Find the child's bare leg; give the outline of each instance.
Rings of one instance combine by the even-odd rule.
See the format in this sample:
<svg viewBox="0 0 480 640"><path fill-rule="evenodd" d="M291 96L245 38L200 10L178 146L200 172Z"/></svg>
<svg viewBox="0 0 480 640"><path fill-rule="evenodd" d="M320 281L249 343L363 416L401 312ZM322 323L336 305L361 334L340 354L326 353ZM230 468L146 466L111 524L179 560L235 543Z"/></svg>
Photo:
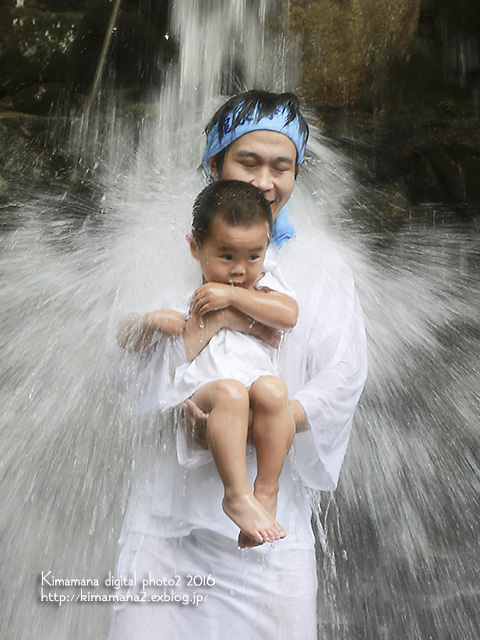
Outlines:
<svg viewBox="0 0 480 640"><path fill-rule="evenodd" d="M257 475L254 488L254 495L274 518L276 514L277 498L279 487L279 477L283 467L286 456L291 446L295 432L295 423L288 406L287 391L283 382L278 378L271 376L262 376L252 386L249 393L250 400L253 410L253 420L251 432L251 438L256 448L257 458ZM239 539L239 546L250 546L247 540L242 535Z"/></svg>
<svg viewBox="0 0 480 640"><path fill-rule="evenodd" d="M199 407L208 414L206 435L209 446L225 489L223 508L226 513L248 537L260 543L270 540L277 540L285 534L275 519L258 501L252 493L246 470L246 446L248 426L249 402L248 392L244 385L234 380L220 380L209 383L198 390L191 398Z"/></svg>

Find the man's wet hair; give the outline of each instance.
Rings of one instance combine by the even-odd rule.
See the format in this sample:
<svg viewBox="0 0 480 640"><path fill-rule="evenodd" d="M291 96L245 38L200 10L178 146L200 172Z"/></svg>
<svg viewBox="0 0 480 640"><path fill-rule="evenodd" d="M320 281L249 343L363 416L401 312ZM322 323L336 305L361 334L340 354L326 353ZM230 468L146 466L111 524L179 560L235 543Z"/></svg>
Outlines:
<svg viewBox="0 0 480 640"><path fill-rule="evenodd" d="M268 236L270 239L273 223L270 206L260 190L251 184L235 180L219 180L207 186L197 197L193 206L192 235L199 246L203 243L208 234L212 221L218 216L229 225L249 227L259 223L266 223Z"/></svg>
<svg viewBox="0 0 480 640"><path fill-rule="evenodd" d="M280 110L285 111L286 117L285 125L298 118L300 133L307 139L309 130L307 123L300 111L299 101L296 95L292 93L273 93L261 90L251 90L244 93L234 96L221 106L215 113L205 128L205 132L207 136L211 130L229 114L231 113L235 114L232 121L233 130L244 120L246 115L256 113L256 121L275 114ZM222 132L220 129L219 134L221 140L222 136Z"/></svg>
<svg viewBox="0 0 480 640"><path fill-rule="evenodd" d="M254 89L232 97L217 110L206 126L204 131L207 137L212 129L218 128L220 142L223 136L222 127L217 126L229 115L233 113L232 128L234 129L245 120L246 116L255 114L255 121L274 115L279 111L284 111L286 115L285 125L298 118L299 133L303 136L306 144L309 133L308 125L300 110L299 100L295 94L287 92L283 93L275 93ZM218 154L216 162L217 170L221 173L227 147Z"/></svg>

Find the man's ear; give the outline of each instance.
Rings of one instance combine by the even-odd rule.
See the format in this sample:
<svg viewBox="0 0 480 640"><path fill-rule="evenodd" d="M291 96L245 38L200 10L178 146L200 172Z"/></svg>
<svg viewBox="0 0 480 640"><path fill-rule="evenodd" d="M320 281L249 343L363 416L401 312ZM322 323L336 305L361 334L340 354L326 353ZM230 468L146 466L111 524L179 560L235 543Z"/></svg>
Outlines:
<svg viewBox="0 0 480 640"><path fill-rule="evenodd" d="M301 172L301 167L302 169L301 165L298 165L296 169L296 173L295 178L296 179L298 178Z"/></svg>
<svg viewBox="0 0 480 640"><path fill-rule="evenodd" d="M186 237L189 246L192 257L197 260L199 259L198 252L198 244L194 238L190 233Z"/></svg>
<svg viewBox="0 0 480 640"><path fill-rule="evenodd" d="M214 156L209 159L208 165L212 176L214 180L218 180L219 178L219 174L217 168L217 156Z"/></svg>

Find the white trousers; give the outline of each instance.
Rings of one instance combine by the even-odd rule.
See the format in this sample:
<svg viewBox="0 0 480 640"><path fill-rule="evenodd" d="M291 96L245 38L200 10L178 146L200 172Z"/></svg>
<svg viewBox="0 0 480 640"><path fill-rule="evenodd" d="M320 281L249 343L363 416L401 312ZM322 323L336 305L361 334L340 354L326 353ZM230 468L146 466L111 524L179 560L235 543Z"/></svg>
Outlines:
<svg viewBox="0 0 480 640"><path fill-rule="evenodd" d="M136 593L143 601L128 603L114 611L109 640L189 640L194 638L209 640L231 639L236 640L317 640L316 590L317 586L315 554L313 549L283 550L281 542L253 549L239 550L235 541L208 531L195 531L191 535L180 538L158 538L145 535L131 567L135 572L136 586L129 589L129 597Z"/></svg>

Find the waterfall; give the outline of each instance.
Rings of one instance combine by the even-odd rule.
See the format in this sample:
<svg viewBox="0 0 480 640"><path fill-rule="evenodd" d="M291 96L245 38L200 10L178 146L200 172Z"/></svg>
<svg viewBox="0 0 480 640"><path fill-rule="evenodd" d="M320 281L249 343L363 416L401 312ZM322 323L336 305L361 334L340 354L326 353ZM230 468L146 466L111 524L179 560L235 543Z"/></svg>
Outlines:
<svg viewBox="0 0 480 640"><path fill-rule="evenodd" d="M0 445L2 576L1 638L51 640L107 637L110 605L78 600L78 586L57 588L69 601L41 601L52 578L98 580L83 587L83 593L110 594L107 581L115 566L116 543L128 497L137 436L106 382L106 333L116 287L135 253L156 241L166 248L170 237L179 241L187 228L191 205L201 185L197 170L203 145L202 130L225 94L255 87L278 90L296 90L296 62L281 33L264 27L276 20L283 3L279 0L188 0L172 3L171 30L167 35L179 41L178 59L167 71L162 92L155 101L155 116L133 122L114 111L95 151L97 192L79 193L64 185L5 205L2 215L2 288L0 294L3 334L0 362L3 397ZM319 247L334 243L353 268L366 318L370 355L370 372L336 495L312 495L319 551L319 636L323 639L438 639L475 640L479 636L478 571L479 458L478 453L480 296L478 222L457 224L437 205L438 222L434 225L404 218L392 229L375 224L382 214L373 189L359 189L351 164L315 131L291 205L291 215L300 231L317 235ZM92 123L77 135L94 135ZM71 145L81 149L84 140L78 137Z"/></svg>

